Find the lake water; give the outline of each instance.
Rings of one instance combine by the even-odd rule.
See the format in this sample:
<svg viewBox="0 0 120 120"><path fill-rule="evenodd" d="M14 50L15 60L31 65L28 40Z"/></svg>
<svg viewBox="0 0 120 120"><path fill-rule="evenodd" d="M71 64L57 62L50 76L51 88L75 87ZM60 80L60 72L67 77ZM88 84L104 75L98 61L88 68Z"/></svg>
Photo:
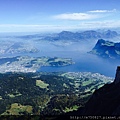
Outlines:
<svg viewBox="0 0 120 120"><path fill-rule="evenodd" d="M59 67L45 67L47 66L43 67L39 67L41 68L37 71L44 72L62 72L60 71L65 72L91 72L98 73L102 74L106 76L113 77L114 79L115 75L117 66L119 66L120 65L120 61L116 60L105 59L95 55L91 54L78 51L52 51L48 52L41 52L33 54L16 54L16 55L14 54L13 56L23 56L23 55L26 56L26 55L34 57L40 57L44 56L55 57L68 58L72 58L72 61L76 63L75 64L67 66ZM5 55L8 57L9 55ZM11 56L13 55L11 55L9 56Z"/></svg>
<svg viewBox="0 0 120 120"><path fill-rule="evenodd" d="M74 51L68 52L65 51L61 52L50 52L49 54L47 53L49 57L51 55L52 57L56 56L59 57L68 58L72 58L73 62L75 62L75 64L67 66L59 67L42 67L38 70L40 71L49 72L57 72L61 71L68 72L92 72L97 73L95 72L111 77L115 77L116 69L119 64L120 66L120 62L118 61L106 59L104 59L95 55L94 55L87 53L82 53L78 51Z"/></svg>
<svg viewBox="0 0 120 120"><path fill-rule="evenodd" d="M35 48L39 49L40 52L31 54L25 53L27 54L20 53L22 54L10 54L0 55L0 57L4 57L21 56L26 55L34 57L39 57L43 56L54 57L68 58L72 58L73 62L75 62L75 64L69 66L59 67L42 67L37 71L50 72L57 72L61 71L66 72L92 72L97 73L95 72L111 77L115 77L116 69L119 64L120 66L120 62L115 60L112 60L104 59L95 55L90 54L86 53L91 50L94 46L96 42L97 41L91 41L83 43L79 42L66 42L56 41L56 42L40 41L36 40L38 41L31 40L25 41L17 39L13 40L16 41L23 41L25 45L27 43L34 46Z"/></svg>

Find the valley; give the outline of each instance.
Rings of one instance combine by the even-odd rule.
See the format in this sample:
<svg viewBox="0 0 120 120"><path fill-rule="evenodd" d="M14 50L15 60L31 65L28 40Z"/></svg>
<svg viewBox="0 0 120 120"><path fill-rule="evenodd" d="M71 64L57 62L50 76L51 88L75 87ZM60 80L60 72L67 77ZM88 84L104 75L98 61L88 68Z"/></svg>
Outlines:
<svg viewBox="0 0 120 120"><path fill-rule="evenodd" d="M62 72L63 73L58 72L60 73L8 73L0 74L0 98L1 96L0 103L1 108L0 110L0 114L3 115L60 115L71 111L76 110L80 107L84 106L86 102L87 102L89 98L95 90L107 83L111 83L113 80L113 78L107 77L103 75L101 75L97 73L87 73L77 72L79 73L73 72L68 73Z"/></svg>

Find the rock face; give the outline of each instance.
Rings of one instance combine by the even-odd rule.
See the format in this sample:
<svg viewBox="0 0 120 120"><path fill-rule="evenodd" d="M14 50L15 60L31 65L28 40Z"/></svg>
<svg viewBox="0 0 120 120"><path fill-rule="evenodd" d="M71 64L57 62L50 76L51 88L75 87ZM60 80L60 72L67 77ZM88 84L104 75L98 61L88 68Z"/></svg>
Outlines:
<svg viewBox="0 0 120 120"><path fill-rule="evenodd" d="M83 109L82 111L79 111L79 115L120 115L120 91L119 93L120 89L120 66L118 66L117 69L116 76L114 82L110 84L107 84L102 87L94 92L92 96L89 100L86 105Z"/></svg>
<svg viewBox="0 0 120 120"><path fill-rule="evenodd" d="M110 41L102 40L104 39L99 39L95 46L92 50L93 51L88 52L90 53L98 55L105 58L120 58L120 43L115 43Z"/></svg>
<svg viewBox="0 0 120 120"><path fill-rule="evenodd" d="M116 84L120 83L120 66L118 66L116 72L116 76L114 82Z"/></svg>

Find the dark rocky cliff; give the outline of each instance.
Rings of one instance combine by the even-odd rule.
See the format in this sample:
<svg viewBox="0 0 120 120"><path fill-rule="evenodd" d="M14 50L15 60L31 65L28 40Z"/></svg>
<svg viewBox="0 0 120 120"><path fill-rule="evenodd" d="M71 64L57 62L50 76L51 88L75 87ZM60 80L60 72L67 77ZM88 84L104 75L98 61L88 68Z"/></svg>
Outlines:
<svg viewBox="0 0 120 120"><path fill-rule="evenodd" d="M83 110L79 112L79 115L120 115L120 66L117 67L116 76L114 82L110 84L107 84L102 87L94 92L92 96L87 103L85 107L84 109L83 107Z"/></svg>

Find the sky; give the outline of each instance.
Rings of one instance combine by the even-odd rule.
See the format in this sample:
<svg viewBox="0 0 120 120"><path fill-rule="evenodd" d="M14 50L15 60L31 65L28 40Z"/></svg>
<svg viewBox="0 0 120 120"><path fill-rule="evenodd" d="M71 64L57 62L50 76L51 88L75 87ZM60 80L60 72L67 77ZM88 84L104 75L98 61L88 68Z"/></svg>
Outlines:
<svg viewBox="0 0 120 120"><path fill-rule="evenodd" d="M111 28L115 28L120 27L120 0L0 0L0 32L39 32L43 31L44 32L68 30L73 30L92 29Z"/></svg>

